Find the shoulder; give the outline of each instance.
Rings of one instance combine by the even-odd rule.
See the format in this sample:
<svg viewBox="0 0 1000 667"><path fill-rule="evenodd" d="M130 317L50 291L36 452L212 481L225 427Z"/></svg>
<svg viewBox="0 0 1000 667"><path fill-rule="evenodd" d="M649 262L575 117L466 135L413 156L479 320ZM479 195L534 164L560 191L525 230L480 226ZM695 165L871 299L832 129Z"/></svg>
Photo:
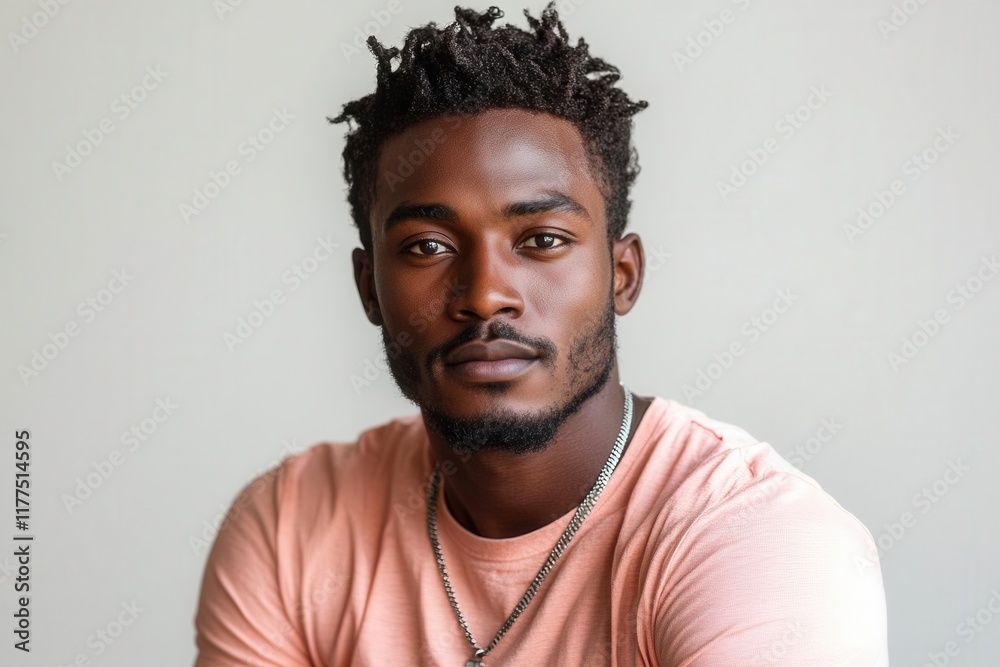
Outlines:
<svg viewBox="0 0 1000 667"><path fill-rule="evenodd" d="M427 441L422 419L418 413L395 418L362 431L355 441L323 441L283 460L276 470L271 471L280 498L287 501L307 499L311 502L336 495L374 491L392 483L398 476L411 474L414 469L421 466L427 452L425 445Z"/></svg>
<svg viewBox="0 0 1000 667"><path fill-rule="evenodd" d="M418 414L393 419L363 431L354 442L323 441L291 455L245 484L236 495L217 529L213 549L218 557L223 554L274 553L278 555L289 545L305 546L315 537L340 522L356 517L362 521L370 508L384 503L394 485L404 476L410 476L420 469L426 453L426 437ZM379 501L366 504L366 499Z"/></svg>
<svg viewBox="0 0 1000 667"><path fill-rule="evenodd" d="M682 472L672 479L672 493L660 508L658 529L650 535L655 575L647 582L659 656L674 664L767 664L769 647L777 641L793 660L779 664L882 664L886 638L884 590L874 544L868 528L820 486L818 482L789 463L768 442L757 439L741 427L709 417L699 410L669 401L671 436L658 444Z"/></svg>
<svg viewBox="0 0 1000 667"><path fill-rule="evenodd" d="M661 428L661 439L651 449L650 459L659 457L664 460L642 472L662 481L666 474L661 509L672 514L675 546L693 548L691 537L697 535L702 546L717 540L732 540L769 530L796 530L827 541L839 539L853 547L867 548L874 542L867 527L847 510L814 479L791 464L768 442L757 438L741 427L709 416L702 411L666 399L663 414L670 417Z"/></svg>
<svg viewBox="0 0 1000 667"><path fill-rule="evenodd" d="M702 411L670 399L657 398L650 410L653 418L647 435L651 441L647 444L638 483L657 487L662 507L693 520L699 517L745 515L764 504L780 500L818 502L849 515L814 479L791 464L768 442L759 439L740 426L708 416Z"/></svg>
<svg viewBox="0 0 1000 667"><path fill-rule="evenodd" d="M217 531L204 570L196 619L199 665L246 664L286 665L307 663L307 638L315 633L303 609L316 591L328 596L330 615L344 613L352 554L370 545L360 543L371 538L371 512L385 507L396 480L419 466L423 455L423 424L418 416L406 416L365 430L354 442L322 442L290 456L246 484L235 497ZM250 662L261 646L270 650L268 662ZM275 641L275 628L282 628Z"/></svg>

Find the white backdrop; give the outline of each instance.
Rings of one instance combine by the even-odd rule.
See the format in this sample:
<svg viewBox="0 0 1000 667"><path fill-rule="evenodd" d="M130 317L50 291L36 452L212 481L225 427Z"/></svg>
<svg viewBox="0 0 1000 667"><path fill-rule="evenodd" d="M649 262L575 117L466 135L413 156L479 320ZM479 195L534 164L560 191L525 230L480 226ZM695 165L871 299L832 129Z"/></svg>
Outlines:
<svg viewBox="0 0 1000 667"><path fill-rule="evenodd" d="M324 119L374 86L374 58L351 43L368 31L397 46L410 25L452 21L454 1L347 2L235 0L113 1L7 0L0 9L2 105L0 256L0 440L0 497L7 499L0 562L2 665L182 665L194 660L193 619L201 574L213 527L242 485L287 454L323 440L351 440L368 427L414 410L382 369L378 331L363 318L348 259L358 239L349 217L340 158L345 128ZM997 180L1000 4L992 1L842 0L838 2L562 0L566 28L623 71L622 88L652 105L634 119L641 164L630 227L645 239L649 269L637 308L620 322L622 378L638 393L668 396L742 427L784 453L870 527L878 542L887 592L892 664L995 665L1000 654L1000 486L996 485L1000 300ZM14 650L14 534L32 534L30 655ZM24 533L14 528L15 431L30 430L30 525ZM504 5L506 20L526 27L520 2Z"/></svg>

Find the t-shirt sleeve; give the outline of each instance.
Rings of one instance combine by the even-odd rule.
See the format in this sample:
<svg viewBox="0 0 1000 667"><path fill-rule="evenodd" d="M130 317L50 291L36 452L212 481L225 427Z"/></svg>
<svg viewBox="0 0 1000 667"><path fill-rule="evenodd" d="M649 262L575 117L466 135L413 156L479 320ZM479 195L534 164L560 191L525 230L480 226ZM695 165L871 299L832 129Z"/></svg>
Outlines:
<svg viewBox="0 0 1000 667"><path fill-rule="evenodd" d="M675 667L716 667L726 665L786 665L798 667L888 667L885 596L877 552L869 530L810 479L786 472L770 472L704 511L694 520L670 555L653 615L655 651L659 665Z"/></svg>
<svg viewBox="0 0 1000 667"><path fill-rule="evenodd" d="M280 584L277 542L279 517L278 510L285 466L280 466L259 476L245 487L233 502L217 533L204 570L195 622L197 654L195 667L229 667L235 665L250 665L266 667L311 667L300 623L292 612L296 606L284 598Z"/></svg>

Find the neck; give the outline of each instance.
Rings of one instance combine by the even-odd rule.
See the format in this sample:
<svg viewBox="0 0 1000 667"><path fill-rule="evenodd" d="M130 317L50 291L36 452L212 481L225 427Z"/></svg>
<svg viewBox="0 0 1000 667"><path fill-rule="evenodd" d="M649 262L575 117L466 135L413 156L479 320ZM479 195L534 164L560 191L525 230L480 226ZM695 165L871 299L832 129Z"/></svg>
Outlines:
<svg viewBox="0 0 1000 667"><path fill-rule="evenodd" d="M516 454L504 451L486 450L460 456L436 434L429 433L430 442L438 461L453 461L442 483L448 509L463 527L480 536L497 539L522 535L548 524L577 507L590 490L610 455L621 427L624 408L624 393L618 382L617 368L605 386L562 424L554 438L544 450L527 454ZM630 440L652 399L633 396L632 424L625 444Z"/></svg>

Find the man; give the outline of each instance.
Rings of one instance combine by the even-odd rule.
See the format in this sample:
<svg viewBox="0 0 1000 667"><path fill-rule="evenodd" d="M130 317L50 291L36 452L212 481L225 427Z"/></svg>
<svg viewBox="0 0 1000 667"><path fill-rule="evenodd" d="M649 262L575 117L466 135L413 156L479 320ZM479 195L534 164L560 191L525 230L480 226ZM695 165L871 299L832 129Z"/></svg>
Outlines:
<svg viewBox="0 0 1000 667"><path fill-rule="evenodd" d="M245 488L216 539L206 567L196 621L199 665L650 665L700 667L727 665L887 665L885 603L881 575L870 532L814 482L748 433L667 398L633 395L618 377L615 316L629 313L641 289L644 259L640 238L623 232L629 207L628 191L639 169L631 145L631 116L646 106L615 88L619 70L590 54L583 39L572 47L551 3L538 20L527 14L530 30L492 25L503 13L456 8L456 23L414 28L400 50L368 41L378 60L376 92L346 105L334 122L356 121L343 152L349 199L363 245L353 253L355 280L367 318L379 326L394 381L421 412L368 429L355 443L323 443L289 459Z"/></svg>

